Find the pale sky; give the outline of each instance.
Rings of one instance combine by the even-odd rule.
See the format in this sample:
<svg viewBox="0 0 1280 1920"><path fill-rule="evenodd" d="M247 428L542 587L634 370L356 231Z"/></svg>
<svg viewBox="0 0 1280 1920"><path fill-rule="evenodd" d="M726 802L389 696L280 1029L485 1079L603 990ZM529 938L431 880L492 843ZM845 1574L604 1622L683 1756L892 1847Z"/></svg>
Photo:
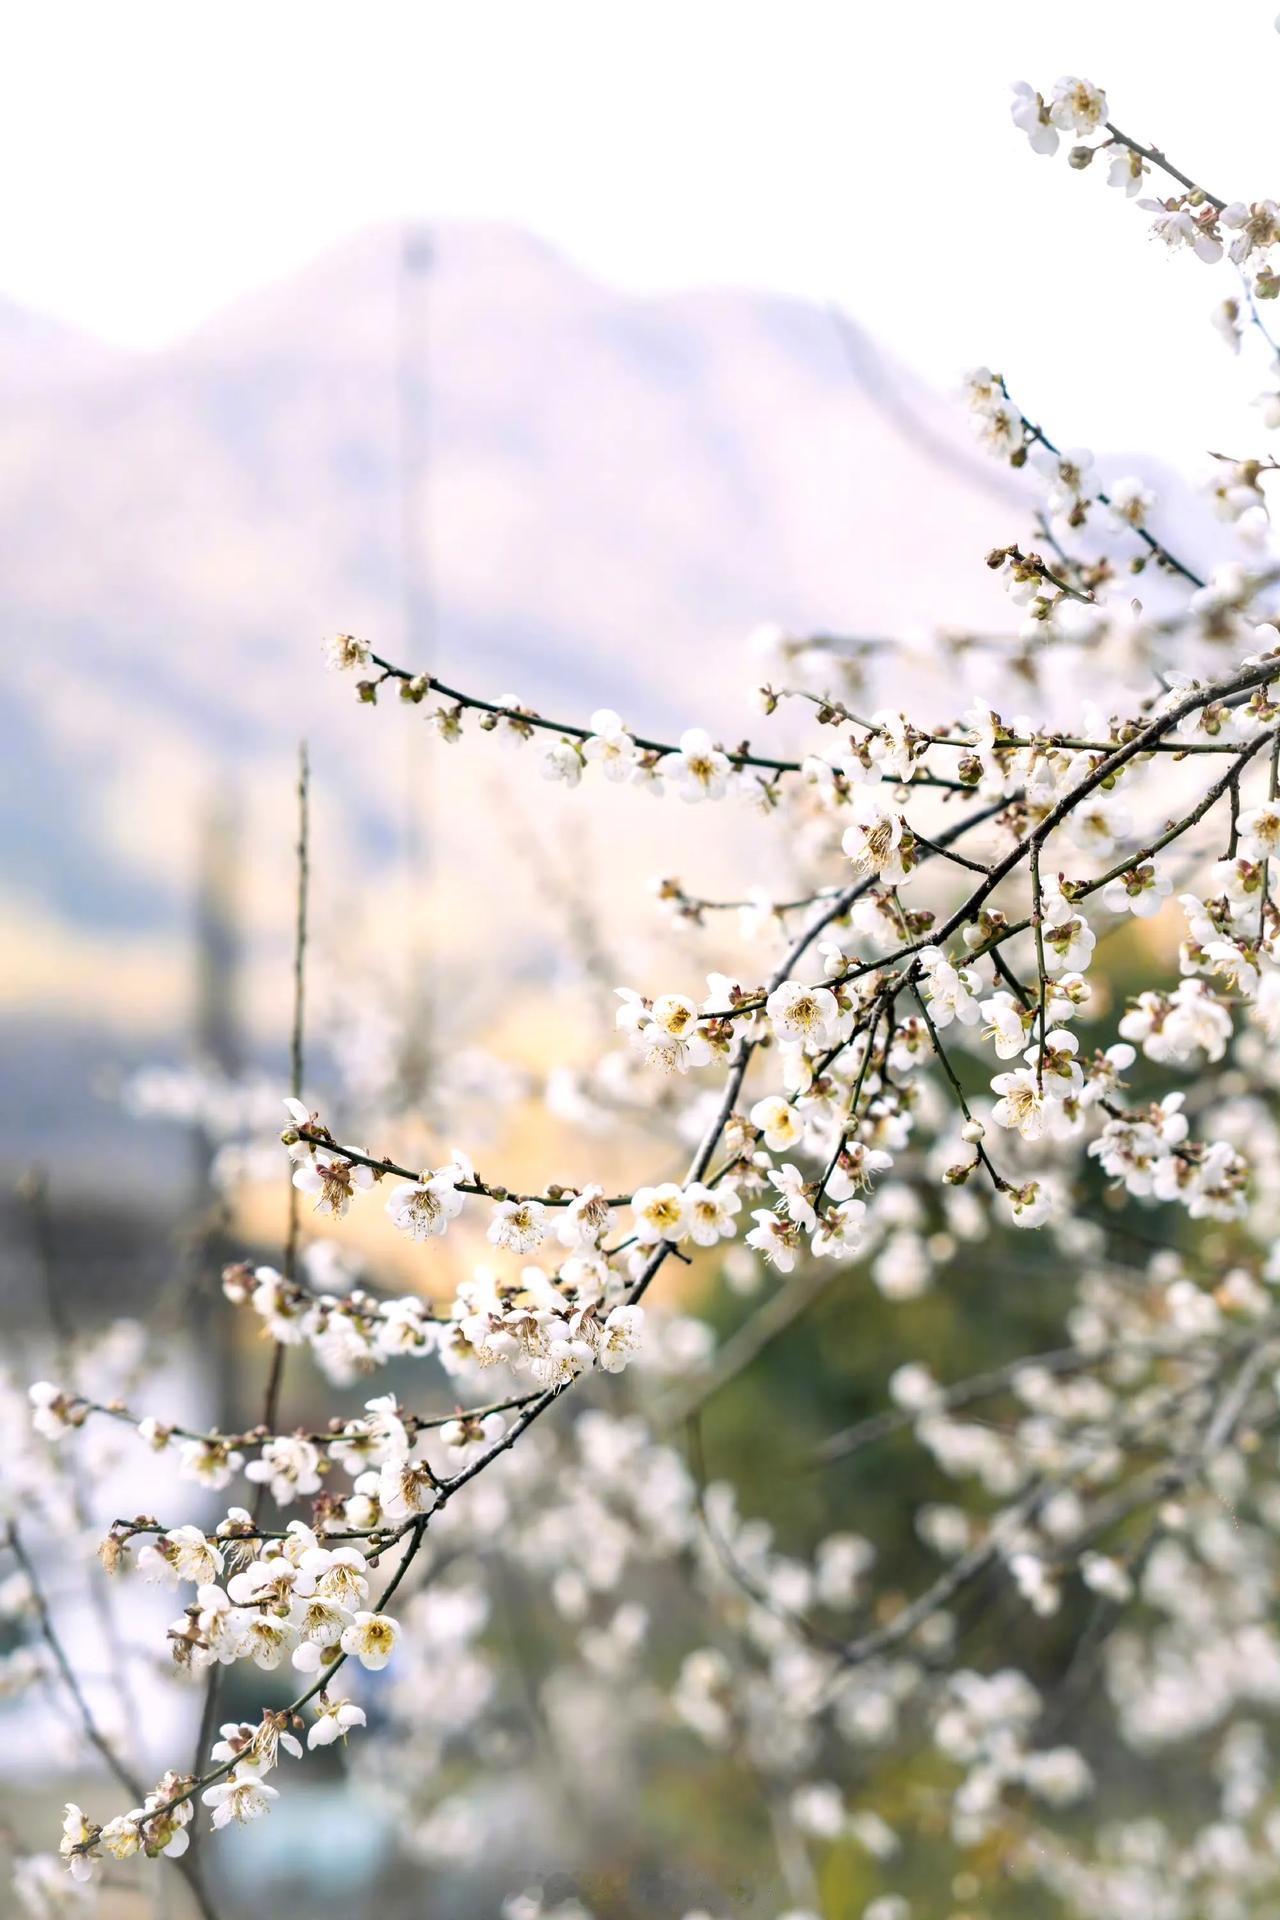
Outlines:
<svg viewBox="0 0 1280 1920"><path fill-rule="evenodd" d="M1060 72L1080 73L1107 86L1113 119L1230 199L1280 191L1273 130L1280 64L1274 0L1197 1L899 0L645 0L268 0L44 0L8 11L0 92L0 293L120 344L150 350L184 333L245 291L284 275L366 223L391 216L507 219L538 233L596 276L638 293L733 282L841 304L930 380L948 387L975 360L1002 367L1022 404L1067 443L1151 448L1193 463L1206 445L1252 451L1264 437L1247 402L1265 383L1265 360L1233 363L1207 325L1210 307L1232 289L1231 271L1171 258L1146 233L1146 218L1091 175L1034 155L1008 119L1009 82L1024 77L1046 91Z"/></svg>

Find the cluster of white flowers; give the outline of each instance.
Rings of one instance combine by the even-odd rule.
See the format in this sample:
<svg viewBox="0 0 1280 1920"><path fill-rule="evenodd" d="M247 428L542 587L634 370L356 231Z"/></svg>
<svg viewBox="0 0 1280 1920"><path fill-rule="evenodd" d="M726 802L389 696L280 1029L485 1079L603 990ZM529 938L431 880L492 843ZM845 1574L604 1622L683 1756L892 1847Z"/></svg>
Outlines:
<svg viewBox="0 0 1280 1920"><path fill-rule="evenodd" d="M178 1674L236 1665L297 1676L294 1704L224 1725L197 1773L168 1772L140 1803L100 1826L69 1804L60 1848L69 1882L29 1855L14 1882L42 1916L106 1858L184 1858L196 1808L227 1828L268 1811L281 1758L344 1742L366 1711L333 1683L395 1663L379 1733L352 1756L419 1860L457 1864L482 1852L514 1797L469 1789L515 1748L494 1601L535 1582L548 1604L520 1609L520 1640L548 1614L558 1651L532 1696L546 1749L571 1752L586 1829L608 1832L651 1734L747 1767L765 1785L794 1899L821 1878L822 1848L852 1846L879 1875L920 1849L959 1849L954 1901L976 1909L988 1857L1070 1913L1242 1914L1280 1891L1273 1772L1254 1713L1280 1702L1280 1503L1264 1438L1280 1409L1280 1122L1280 642L1261 460L1217 460L1208 495L1223 539L1245 538L1251 554L1201 574L1165 546L1155 493L1024 416L999 375L978 367L965 383L979 439L1036 487L1037 546L1009 543L986 556L1017 611L1016 665L1053 650L1099 663L1086 700L1072 674L1057 719L1015 712L986 677L916 716L860 695L875 677L860 646L762 635L752 647L763 715L804 713L823 734L776 758L691 726L670 743L638 737L611 708L563 725L506 696L491 702L390 665L350 634L327 646L369 705L389 683L450 742L467 718L571 788L586 775L699 803L739 796L761 812L801 878L775 898L755 866L745 898L706 902L669 877L656 887L680 933L701 940L722 906L771 958L745 974L727 947L699 993L616 989L615 1032L582 1102L560 1081L547 1106L590 1138L609 1099L660 1139L621 1193L581 1174L531 1195L482 1179L464 1151L419 1171L342 1143L300 1099L285 1103L292 1186L341 1234L374 1202L447 1281L429 1295L361 1287L339 1251L336 1291L318 1284L307 1256L226 1268L222 1291L278 1350L301 1349L343 1386L405 1359L448 1388L446 1410L416 1415L387 1392L317 1432L256 1429L208 1433L132 1413L133 1342L116 1336L125 1381L89 1382L94 1350L56 1351L33 1386L0 1394L16 1521L77 1541L85 1525L67 1482L104 1430L206 1491L252 1488L216 1522L142 1514L110 1525L102 1562L191 1597L166 1634ZM788 1524L785 1547L727 1481L703 1482L700 1412L832 1281L877 1308L888 1404L822 1445L832 1463L900 1433L924 1478L897 1543ZM1067 76L1046 97L1019 85L1012 114L1036 151L1104 164L1127 196L1159 174L1177 191L1144 205L1164 243L1239 267L1247 292L1214 319L1231 345L1279 285L1277 204L1224 204L1116 129L1100 88ZM1218 1733L1219 1816L1182 1847L1161 1822L1086 1824L1099 1752L1116 1736L1139 1758ZM1062 1306L1064 1343L942 1383L924 1362L914 1304L954 1264L945 1325L962 1345L966 1288L980 1289L984 1331ZM1 1694L23 1697L66 1676L39 1569L10 1528L18 1570L0 1584ZM1091 1622L1077 1658L1103 1675L1087 1722L1064 1732L1038 1637L1046 1620ZM677 1259L745 1319L719 1349L709 1323L661 1305L660 1273ZM931 1747L927 1818L865 1761ZM533 1890L505 1902L506 1920L589 1920L582 1904ZM960 1655L981 1582L999 1589L999 1633ZM1162 1206L1178 1206L1178 1245L1133 1264ZM863 1920L907 1920L906 1900L885 1891ZM452 1255L483 1235L485 1261L459 1277ZM769 1445L784 1457L792 1417L779 1406ZM577 1418L541 1420L571 1387Z"/></svg>

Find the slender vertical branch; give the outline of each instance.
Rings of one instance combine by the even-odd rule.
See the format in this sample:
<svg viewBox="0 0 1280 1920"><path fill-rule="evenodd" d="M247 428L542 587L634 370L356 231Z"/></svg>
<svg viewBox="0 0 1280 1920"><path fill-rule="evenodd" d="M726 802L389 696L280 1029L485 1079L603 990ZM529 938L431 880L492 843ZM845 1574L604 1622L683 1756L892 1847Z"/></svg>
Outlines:
<svg viewBox="0 0 1280 1920"><path fill-rule="evenodd" d="M297 790L298 834L296 845L296 878L293 971L293 1007L290 1048L290 1095L296 1099L301 1099L304 1074L305 982L308 925L309 853L309 760L305 741L299 745ZM273 1432L277 1421L286 1347L281 1341L274 1345L263 1405L262 1426ZM282 1268L285 1279L293 1279L296 1266L300 1216L300 1195L290 1176L288 1191L288 1220ZM267 1485L261 1481L256 1492L252 1512L254 1520L259 1519Z"/></svg>
<svg viewBox="0 0 1280 1920"><path fill-rule="evenodd" d="M1039 1000L1038 1005L1038 1023L1039 1043L1037 1059L1037 1088L1043 1092L1045 1050L1047 1033L1047 1003L1048 989L1043 926L1044 913L1040 869L1040 846L1033 839L1029 862L1032 896L1032 921L1036 950Z"/></svg>
<svg viewBox="0 0 1280 1920"><path fill-rule="evenodd" d="M11 1521L7 1525L5 1539L27 1581L40 1631L76 1709L85 1735L131 1798L140 1804L146 1792L142 1782L116 1750L99 1725L54 1625L50 1608L35 1567L22 1539L17 1524Z"/></svg>
<svg viewBox="0 0 1280 1920"><path fill-rule="evenodd" d="M293 965L293 1005L290 1046L290 1095L301 1098L304 1067L305 993L309 874L309 760L305 740L298 750L296 872ZM209 1667L192 1771L198 1774L217 1722L220 1665L216 1662ZM264 1395L261 1426L273 1433L277 1423L287 1346L278 1340L273 1347ZM290 1176L288 1191L288 1219L283 1261L283 1276L292 1280L296 1265L300 1215L300 1196ZM262 1480L256 1487L250 1515L255 1523L260 1519L268 1484Z"/></svg>
<svg viewBox="0 0 1280 1920"><path fill-rule="evenodd" d="M55 1377L73 1392L78 1383L75 1325L63 1291L55 1241L47 1178L42 1169L31 1169L21 1188L27 1207L44 1304L52 1334ZM111 1598L95 1578L87 1582L89 1604L96 1617L106 1654L124 1725L134 1725L135 1719L126 1654ZM56 1470L66 1486L72 1511L81 1534L91 1533L94 1521L82 1482L59 1455Z"/></svg>

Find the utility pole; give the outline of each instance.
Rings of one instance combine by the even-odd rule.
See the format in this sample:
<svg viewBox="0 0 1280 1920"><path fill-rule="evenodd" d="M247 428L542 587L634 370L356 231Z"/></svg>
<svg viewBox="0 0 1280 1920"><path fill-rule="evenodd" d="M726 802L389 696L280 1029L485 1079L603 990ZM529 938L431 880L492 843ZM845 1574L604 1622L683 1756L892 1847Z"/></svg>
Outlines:
<svg viewBox="0 0 1280 1920"><path fill-rule="evenodd" d="M193 936L195 968L193 1035L197 1069L218 1081L236 1080L245 1065L240 1000L243 943L238 882L242 834L238 808L221 792L209 800L199 824ZM234 1371L232 1316L221 1311L217 1276L230 1252L225 1200L212 1185L212 1165L219 1141L197 1118L193 1131L193 1188L187 1257L191 1278L189 1318L194 1349L205 1353L215 1401L213 1419L221 1425L229 1413Z"/></svg>
<svg viewBox="0 0 1280 1920"><path fill-rule="evenodd" d="M398 475L403 656L422 672L435 664L436 611L431 576L431 545L428 485L431 448L431 355L430 298L435 249L430 230L425 225L407 225L401 235L396 275ZM420 736L407 734L405 769L405 859L408 900L404 933L406 975L404 1044L401 1053L401 1076L406 1103L415 1104L423 1098L431 1077L431 1001L427 893L430 871L430 756Z"/></svg>

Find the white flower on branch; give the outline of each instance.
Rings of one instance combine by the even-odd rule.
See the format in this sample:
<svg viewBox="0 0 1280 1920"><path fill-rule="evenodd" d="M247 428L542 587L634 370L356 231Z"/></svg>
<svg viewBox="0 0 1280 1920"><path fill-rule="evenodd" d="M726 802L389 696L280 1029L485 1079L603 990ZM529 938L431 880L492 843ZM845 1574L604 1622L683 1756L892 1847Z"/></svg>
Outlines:
<svg viewBox="0 0 1280 1920"><path fill-rule="evenodd" d="M1046 1093L1057 1101L1072 1099L1080 1093L1084 1082L1083 1070L1076 1059L1079 1044L1075 1035L1065 1030L1057 1029L1046 1033L1042 1049L1038 1043L1024 1051L1024 1058L1042 1081Z"/></svg>
<svg viewBox="0 0 1280 1920"><path fill-rule="evenodd" d="M1109 186L1122 192L1128 197L1133 197L1140 191L1148 173L1148 168L1143 158L1131 148L1122 144L1117 144L1112 147L1107 173L1107 181Z"/></svg>
<svg viewBox="0 0 1280 1920"><path fill-rule="evenodd" d="M378 1612L359 1611L341 1637L341 1650L350 1657L356 1658L365 1669L375 1671L384 1668L390 1659L400 1633L399 1623L390 1616Z"/></svg>
<svg viewBox="0 0 1280 1920"><path fill-rule="evenodd" d="M811 1234L817 1226L817 1217L813 1203L814 1190L797 1167L788 1163L769 1172L769 1181L775 1188L788 1219Z"/></svg>
<svg viewBox="0 0 1280 1920"><path fill-rule="evenodd" d="M271 1771L278 1763L281 1750L293 1758L301 1758L303 1749L296 1736L281 1726L275 1716L267 1714L257 1727L245 1722L228 1722L219 1727L220 1737L210 1750L210 1758L216 1762L241 1762L260 1774Z"/></svg>
<svg viewBox="0 0 1280 1920"><path fill-rule="evenodd" d="M1240 303L1231 297L1219 302L1210 315L1211 323L1232 352L1238 356L1243 336Z"/></svg>
<svg viewBox="0 0 1280 1920"><path fill-rule="evenodd" d="M622 1372L641 1346L645 1316L642 1308L637 1305L620 1305L610 1312L595 1338L595 1352L598 1363L608 1373Z"/></svg>
<svg viewBox="0 0 1280 1920"><path fill-rule="evenodd" d="M842 1015L834 994L826 988L807 986L793 979L782 983L768 995L765 1011L780 1041L799 1044L814 1052L830 1046L840 1034Z"/></svg>
<svg viewBox="0 0 1280 1920"><path fill-rule="evenodd" d="M306 1338L304 1325L306 1302L300 1291L272 1267L263 1266L253 1270L254 1285L249 1297L254 1311L263 1319L266 1333L279 1344L298 1345Z"/></svg>
<svg viewBox="0 0 1280 1920"><path fill-rule="evenodd" d="M1127 837L1132 829L1131 815L1125 803L1114 796L1095 792L1072 813L1069 830L1074 844L1083 850L1102 855L1112 852L1117 842Z"/></svg>
<svg viewBox="0 0 1280 1920"><path fill-rule="evenodd" d="M1137 1043L1146 1057L1163 1064L1187 1065L1199 1051L1212 1063L1222 1059L1233 1032L1230 1012L1217 1001L1202 981L1185 979L1171 996L1151 990L1140 993L1133 1007L1121 1017L1118 1030L1123 1039Z"/></svg>
<svg viewBox="0 0 1280 1920"><path fill-rule="evenodd" d="M539 1201L506 1199L495 1204L487 1235L488 1240L495 1246L517 1254L533 1253L541 1244L546 1236L545 1206Z"/></svg>
<svg viewBox="0 0 1280 1920"><path fill-rule="evenodd" d="M572 1199L564 1209L557 1224L557 1238L562 1246L584 1252L595 1249L612 1231L613 1215L601 1186L592 1183Z"/></svg>
<svg viewBox="0 0 1280 1920"><path fill-rule="evenodd" d="M584 743L582 751L587 761L598 765L605 778L615 783L629 781L633 776L639 754L633 738L625 729L618 714L610 709L599 709L590 718L591 737Z"/></svg>
<svg viewBox="0 0 1280 1920"><path fill-rule="evenodd" d="M561 740L545 747L541 753L540 766L543 778L573 788L579 786L584 764L581 752L573 741Z"/></svg>
<svg viewBox="0 0 1280 1920"><path fill-rule="evenodd" d="M382 1512L390 1521L399 1522L431 1511L438 1499L438 1482L426 1461L393 1456L384 1461L379 1472L378 1497Z"/></svg>
<svg viewBox="0 0 1280 1920"><path fill-rule="evenodd" d="M727 1183L714 1188L696 1181L686 1188L683 1196L689 1236L698 1246L715 1246L719 1240L733 1238L737 1230L737 1219L742 1203L739 1193Z"/></svg>
<svg viewBox="0 0 1280 1920"><path fill-rule="evenodd" d="M890 885L901 883L906 877L911 860L913 843L900 810L881 788L863 786L856 789L853 798L854 823L845 830L842 841L843 850L859 872L873 872Z"/></svg>
<svg viewBox="0 0 1280 1920"><path fill-rule="evenodd" d="M224 1489L244 1466L244 1455L218 1436L181 1440L179 1447L179 1474L215 1492Z"/></svg>
<svg viewBox="0 0 1280 1920"><path fill-rule="evenodd" d="M1168 876L1159 871L1154 861L1146 861L1131 868L1114 880L1110 881L1102 891L1102 901L1107 910L1117 913L1127 911L1139 918L1149 918L1159 912L1164 901L1172 892L1172 883Z"/></svg>
<svg viewBox="0 0 1280 1920"><path fill-rule="evenodd" d="M1025 82L1018 82L1013 85L1014 98L1011 113L1015 125L1026 134L1034 151L1042 155L1050 156L1056 153L1059 143L1059 135L1043 97Z"/></svg>
<svg viewBox="0 0 1280 1920"><path fill-rule="evenodd" d="M74 1881L87 1882L92 1878L94 1863L91 1852L101 1831L86 1819L79 1806L74 1803L67 1803L59 1848Z"/></svg>
<svg viewBox="0 0 1280 1920"><path fill-rule="evenodd" d="M346 633L336 635L324 643L326 653L329 664L335 671L353 671L367 668L370 663L370 648L368 643Z"/></svg>
<svg viewBox="0 0 1280 1920"><path fill-rule="evenodd" d="M314 1211L340 1217L346 1213L356 1192L370 1189L374 1183L374 1174L368 1167L352 1162L325 1148L318 1148L294 1172L293 1183L300 1191L318 1196Z"/></svg>
<svg viewBox="0 0 1280 1920"><path fill-rule="evenodd" d="M744 1236L746 1244L760 1253L768 1263L785 1273L794 1270L798 1250L798 1231L794 1224L771 1211L759 1209L752 1214L757 1225Z"/></svg>
<svg viewBox="0 0 1280 1920"><path fill-rule="evenodd" d="M1270 199L1263 199L1249 204L1235 200L1222 209L1220 216L1221 224L1235 234L1228 247L1229 256L1234 263L1241 265L1255 252L1269 250L1280 241L1280 204Z"/></svg>
<svg viewBox="0 0 1280 1920"><path fill-rule="evenodd" d="M176 1586L181 1581L188 1581L198 1586L212 1582L223 1572L222 1553L212 1546L198 1527L188 1525L173 1529L153 1543L146 1544L138 1554L137 1567L146 1579Z"/></svg>
<svg viewBox="0 0 1280 1920"><path fill-rule="evenodd" d="M983 1037L992 1040L997 1057L1004 1059L1014 1058L1023 1051L1032 1014L1021 1009L1010 993L1000 989L989 999L980 1003L980 1014L986 1023L982 1029Z"/></svg>
<svg viewBox="0 0 1280 1920"><path fill-rule="evenodd" d="M1046 882L1045 895L1043 938L1046 968L1053 973L1081 972L1088 967L1096 942L1096 938L1080 910L1061 898L1054 899Z"/></svg>
<svg viewBox="0 0 1280 1920"><path fill-rule="evenodd" d="M76 1425L74 1418L75 1399L53 1383L38 1380L28 1388L28 1398L32 1412L32 1424L36 1432L51 1440L59 1440Z"/></svg>
<svg viewBox="0 0 1280 1920"><path fill-rule="evenodd" d="M386 1211L398 1229L417 1241L445 1234L451 1221L457 1218L463 1209L464 1196L457 1192L453 1177L448 1172L437 1172L425 1177L416 1184L405 1184L394 1189L386 1205Z"/></svg>
<svg viewBox="0 0 1280 1920"><path fill-rule="evenodd" d="M1033 1068L1019 1068L994 1076L991 1083L993 1090L999 1097L992 1111L992 1119L998 1126L1018 1132L1025 1141L1034 1142L1043 1137L1046 1124L1046 1093Z"/></svg>
<svg viewBox="0 0 1280 1920"><path fill-rule="evenodd" d="M710 736L703 728L691 728L681 735L678 752L666 755L661 763L661 774L684 801L693 802L722 799L728 789L731 764L724 752L714 746Z"/></svg>
<svg viewBox="0 0 1280 1920"><path fill-rule="evenodd" d="M1243 810L1240 815L1238 825L1241 852L1247 860L1257 863L1269 858L1280 858L1280 802L1269 801L1262 805Z"/></svg>
<svg viewBox="0 0 1280 1920"><path fill-rule="evenodd" d="M857 1252L861 1247L866 1228L867 1210L866 1203L856 1198L849 1198L827 1209L813 1234L812 1251L815 1257L844 1257Z"/></svg>
<svg viewBox="0 0 1280 1920"><path fill-rule="evenodd" d="M922 974L922 989L935 1027L945 1029L955 1020L966 1026L976 1025L983 1010L975 996L980 983L975 969L954 965L938 947L926 947L917 955Z"/></svg>
<svg viewBox="0 0 1280 1920"><path fill-rule="evenodd" d="M1207 264L1216 264L1222 257L1222 241L1181 201L1163 202L1156 200L1141 200L1138 204L1155 215L1152 224L1152 232L1172 249L1190 248L1199 259Z"/></svg>
<svg viewBox="0 0 1280 1920"><path fill-rule="evenodd" d="M782 1152L800 1146L805 1139L806 1125L804 1117L791 1102L778 1095L770 1095L757 1102L750 1110L751 1123L763 1133L764 1145L772 1152Z"/></svg>
<svg viewBox="0 0 1280 1920"><path fill-rule="evenodd" d="M246 1479L267 1485L274 1500L281 1505L291 1504L295 1498L316 1492L320 1485L318 1449L312 1442L300 1436L281 1436L266 1443L259 1458L250 1462L244 1470Z"/></svg>
<svg viewBox="0 0 1280 1920"><path fill-rule="evenodd" d="M318 1707L318 1717L308 1731L307 1748L313 1750L345 1739L350 1729L366 1726L366 1715L363 1708L348 1699L331 1699L322 1694Z"/></svg>
<svg viewBox="0 0 1280 1920"><path fill-rule="evenodd" d="M1048 109L1050 120L1054 126L1063 130L1082 134L1095 132L1107 119L1108 108L1105 93L1088 81L1074 76L1066 76L1058 79L1054 86Z"/></svg>
<svg viewBox="0 0 1280 1920"><path fill-rule="evenodd" d="M645 1186L636 1190L631 1202L635 1236L642 1246L651 1247L663 1241L676 1243L686 1237L689 1229L686 1196L679 1185L669 1182L655 1186Z"/></svg>
<svg viewBox="0 0 1280 1920"><path fill-rule="evenodd" d="M253 1766L239 1765L226 1778L203 1791L201 1799L211 1810L214 1829L219 1829L231 1823L245 1824L267 1813L273 1801L279 1797L278 1790L263 1780Z"/></svg>

